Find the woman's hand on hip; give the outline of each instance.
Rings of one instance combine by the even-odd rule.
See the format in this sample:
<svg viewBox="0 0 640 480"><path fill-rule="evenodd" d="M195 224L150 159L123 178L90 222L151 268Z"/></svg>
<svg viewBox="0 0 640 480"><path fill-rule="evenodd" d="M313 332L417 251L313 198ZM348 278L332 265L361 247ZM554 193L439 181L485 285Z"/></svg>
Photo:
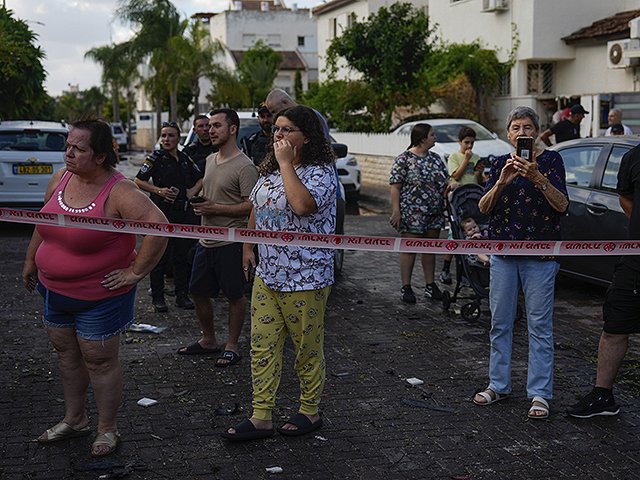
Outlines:
<svg viewBox="0 0 640 480"><path fill-rule="evenodd" d="M105 275L103 281L101 282L102 286L111 291L131 285L137 284L145 276L135 274L134 271L133 266L127 267L129 268L115 270Z"/></svg>

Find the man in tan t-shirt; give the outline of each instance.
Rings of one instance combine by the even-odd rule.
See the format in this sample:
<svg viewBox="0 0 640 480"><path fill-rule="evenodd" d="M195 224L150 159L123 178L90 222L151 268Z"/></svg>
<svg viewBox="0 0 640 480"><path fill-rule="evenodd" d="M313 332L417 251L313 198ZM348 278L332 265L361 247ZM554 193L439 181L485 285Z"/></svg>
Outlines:
<svg viewBox="0 0 640 480"><path fill-rule="evenodd" d="M246 310L244 291L245 276L242 265L242 243L201 239L197 247L193 263L190 285L190 289L202 331L202 338L190 345L179 349L177 353L186 355L219 353L220 347L215 336L213 300L222 289L229 302L229 337L223 353L217 358L216 367L226 367L236 364L241 358L238 349L238 342ZM253 163L237 146L237 134L239 127L239 117L233 109L221 108L212 111L209 120L209 130L212 144L220 150L208 156L200 196L204 201L193 204L194 212L201 217L201 225L233 228L246 228L248 217L252 208L249 196L258 178L258 173Z"/></svg>

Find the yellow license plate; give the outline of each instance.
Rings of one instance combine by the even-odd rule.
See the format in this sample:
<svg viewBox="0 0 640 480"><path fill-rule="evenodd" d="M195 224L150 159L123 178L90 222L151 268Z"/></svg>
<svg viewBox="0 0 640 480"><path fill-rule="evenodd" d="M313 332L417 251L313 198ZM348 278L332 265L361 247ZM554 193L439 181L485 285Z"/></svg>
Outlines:
<svg viewBox="0 0 640 480"><path fill-rule="evenodd" d="M53 166L50 164L36 164L32 165L13 165L13 172L15 175L30 174L53 174Z"/></svg>

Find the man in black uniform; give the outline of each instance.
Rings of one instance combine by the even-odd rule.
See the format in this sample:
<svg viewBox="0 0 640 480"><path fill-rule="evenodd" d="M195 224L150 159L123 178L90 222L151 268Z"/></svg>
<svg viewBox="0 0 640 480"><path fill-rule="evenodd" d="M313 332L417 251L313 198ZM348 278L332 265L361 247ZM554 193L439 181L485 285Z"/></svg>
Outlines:
<svg viewBox="0 0 640 480"><path fill-rule="evenodd" d="M552 145L549 139L550 135L555 135L556 143L560 143L564 141L573 139L580 138L580 123L584 117L588 112L579 104L578 104L571 107L569 117L559 122L551 128L544 131L540 136L540 140L542 141L548 146Z"/></svg>
<svg viewBox="0 0 640 480"><path fill-rule="evenodd" d="M177 149L180 137L179 127L174 122L163 124L161 135L163 148L152 153L145 161L134 181L142 190L151 193L151 199L163 212L170 223L200 225L199 219L195 214L188 199L198 194L201 190L203 174L190 157ZM188 290L190 274L190 266L188 262L188 252L197 240L186 238L175 238L171 237L160 261L150 274L153 304L157 312L166 312L168 308L164 299L164 279L165 269L170 259L173 260L174 280L177 306L186 309L194 309L194 303L188 298ZM153 184L148 182L153 178Z"/></svg>
<svg viewBox="0 0 640 480"><path fill-rule="evenodd" d="M256 166L260 166L266 155L266 147L271 137L271 127L273 123L273 117L271 113L264 102L258 106L258 119L261 129L248 137L243 137L241 140L242 151L253 161Z"/></svg>
<svg viewBox="0 0 640 480"><path fill-rule="evenodd" d="M196 141L193 142L186 146L183 150L196 164L200 170L204 173L206 161L206 157L213 153L218 151L218 148L213 146L210 137L209 132L208 117L205 115L197 115L194 120L193 127L197 137Z"/></svg>
<svg viewBox="0 0 640 480"><path fill-rule="evenodd" d="M615 264L613 280L606 293L603 308L603 330L599 342L596 381L593 390L576 404L565 408L569 415L580 418L589 418L595 416L610 416L618 414L620 409L614 398L612 391L613 384L627 351L630 333L640 333L640 290L637 285L640 274L640 255L625 255ZM636 243L640 238L640 146L636 146L622 157L618 174L617 190L620 205L629 219L628 239Z"/></svg>

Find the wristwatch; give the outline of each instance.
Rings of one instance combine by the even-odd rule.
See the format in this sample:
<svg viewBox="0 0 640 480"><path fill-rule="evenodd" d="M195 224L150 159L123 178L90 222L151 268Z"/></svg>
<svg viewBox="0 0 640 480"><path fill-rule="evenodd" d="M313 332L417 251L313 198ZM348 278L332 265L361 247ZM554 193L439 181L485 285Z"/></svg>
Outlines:
<svg viewBox="0 0 640 480"><path fill-rule="evenodd" d="M547 187L549 183L549 179L547 177L545 184L540 187L542 191L546 191Z"/></svg>

